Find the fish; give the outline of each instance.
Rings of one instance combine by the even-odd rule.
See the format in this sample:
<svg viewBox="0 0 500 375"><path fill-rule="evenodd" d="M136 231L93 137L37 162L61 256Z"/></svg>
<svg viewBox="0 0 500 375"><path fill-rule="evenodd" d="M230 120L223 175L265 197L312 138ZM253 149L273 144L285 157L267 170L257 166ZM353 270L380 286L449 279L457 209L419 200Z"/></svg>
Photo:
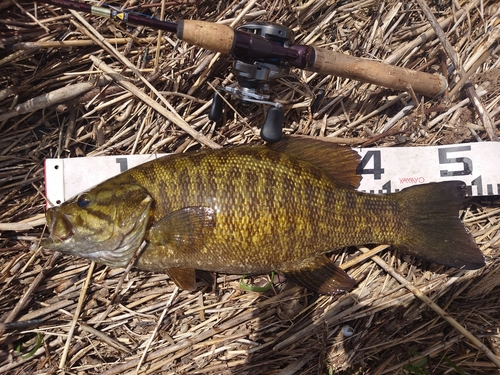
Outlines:
<svg viewBox="0 0 500 375"><path fill-rule="evenodd" d="M40 243L44 248L86 258L113 268L126 267L139 248L143 246L134 264L137 269L167 273L180 289L195 291L198 272L233 274L264 274L275 271L285 275L287 279L320 294L332 294L350 290L357 282L325 254L348 246L374 244L390 244L402 252L445 266L472 270L485 266L484 256L458 216L466 190L463 181L450 181L413 186L392 194L378 195L356 191L362 177L355 173L361 159L357 152L347 147L316 139L288 137L278 142L265 145L241 146L168 155L130 169L46 211L46 221L51 235Z"/></svg>

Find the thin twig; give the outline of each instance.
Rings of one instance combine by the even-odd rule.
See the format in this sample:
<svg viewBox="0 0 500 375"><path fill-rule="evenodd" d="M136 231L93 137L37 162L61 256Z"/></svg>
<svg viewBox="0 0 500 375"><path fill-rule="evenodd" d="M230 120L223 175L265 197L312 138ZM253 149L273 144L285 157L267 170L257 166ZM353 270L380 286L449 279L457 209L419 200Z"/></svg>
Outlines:
<svg viewBox="0 0 500 375"><path fill-rule="evenodd" d="M425 0L417 0L419 5L427 19L435 31L448 56L451 60L456 70L460 77L464 77L467 75L464 71L458 55L447 39L445 34L439 23L430 9ZM481 100L472 84L466 85L466 91L471 103L475 108L491 141L498 141L499 139L496 133L491 119Z"/></svg>
<svg viewBox="0 0 500 375"><path fill-rule="evenodd" d="M180 289L176 286L160 316L154 329L151 333L150 336L139 361L136 368L136 374L139 374L140 368L145 359L151 345L153 341L158 330L163 322L165 316L173 302L177 296Z"/></svg>
<svg viewBox="0 0 500 375"><path fill-rule="evenodd" d="M76 328L77 322L81 312L87 292L87 290L91 280L95 266L95 262L91 262L90 266L87 273L87 276L83 285L82 288L76 309L74 313L72 323L69 330L64 348L59 365L59 369L63 370L65 367L67 357L73 338L73 334Z"/></svg>
<svg viewBox="0 0 500 375"><path fill-rule="evenodd" d="M123 87L134 94L134 95L171 121L176 124L187 133L191 135L196 140L213 149L222 147L209 139L192 128L183 120L173 114L165 108L161 106L131 83L123 76L117 73L101 60L94 56L89 57L93 61L97 68L101 69L116 82Z"/></svg>
<svg viewBox="0 0 500 375"><path fill-rule="evenodd" d="M479 349L500 369L500 359L478 339L473 335L458 322L442 309L434 302L423 293L392 267L387 264L383 259L378 256L373 256L372 259L382 268L406 288L411 291L414 295L420 299L440 316L441 318L445 320ZM358 247L361 251L365 253L369 251L369 249L362 247Z"/></svg>

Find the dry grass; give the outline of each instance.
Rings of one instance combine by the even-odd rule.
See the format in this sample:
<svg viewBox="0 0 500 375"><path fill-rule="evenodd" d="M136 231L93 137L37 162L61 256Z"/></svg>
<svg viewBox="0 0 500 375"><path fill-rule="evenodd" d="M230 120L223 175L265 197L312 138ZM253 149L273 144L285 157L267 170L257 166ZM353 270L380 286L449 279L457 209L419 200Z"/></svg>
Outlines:
<svg viewBox="0 0 500 375"><path fill-rule="evenodd" d="M50 157L69 157L135 153L180 152L205 144L212 147L259 142L258 131L266 113L256 105L243 106L233 99L221 123L215 124L206 118L214 86L235 80L229 73L231 58L195 48L165 34L157 45L158 31L145 28L119 25L87 14L80 18L52 6L16 0L1 0L0 5L0 135L0 317L0 374L57 373L61 365L72 374L188 373L197 374L312 374L329 372L352 374L433 374L456 373L491 374L498 370L492 353L499 355L500 294L499 241L499 198L469 200L462 215L488 260L485 268L471 273L422 263L391 250L382 250L377 258L358 259L364 249L344 249L336 258L343 263L350 261L348 272L363 281L348 295L315 297L302 288L277 281L274 289L264 294L239 291L239 277L219 276L217 291L190 293L176 289L166 275L136 271L110 270L85 260L51 254L36 245L44 232L43 159ZM410 96L352 81L294 70L290 76L276 81L270 89L285 104L287 133L343 138L346 144L415 146L493 140L500 120L500 68L497 43L500 24L500 10L493 0L427 2L438 19L443 20L444 36L462 64L457 70L446 60L452 92L443 99L425 99L396 121L392 121L411 100ZM298 45L304 42L431 72L440 71L445 47L433 31L418 1L356 1L350 2L271 0L257 2L167 1L165 17L173 20L189 18L230 23L239 15L245 20L277 21L294 29ZM168 108L144 81L149 82L172 108L160 112L112 81L105 81L90 59L99 58L161 106ZM311 99L321 86L327 93L317 113L310 113ZM421 292L458 323L452 326L422 299ZM63 100L45 98L36 106L30 99L63 88ZM141 10L137 1L118 5L159 14L160 5ZM481 95L481 105L469 105L465 98ZM344 336L340 330L347 324L355 331L351 337ZM101 41L91 42L96 33L114 48L110 49ZM127 61L137 68L144 80L126 66ZM469 75L477 88L464 85ZM472 337L466 339L459 330L465 328ZM195 132L182 130L185 121ZM455 104L457 109L443 116Z"/></svg>

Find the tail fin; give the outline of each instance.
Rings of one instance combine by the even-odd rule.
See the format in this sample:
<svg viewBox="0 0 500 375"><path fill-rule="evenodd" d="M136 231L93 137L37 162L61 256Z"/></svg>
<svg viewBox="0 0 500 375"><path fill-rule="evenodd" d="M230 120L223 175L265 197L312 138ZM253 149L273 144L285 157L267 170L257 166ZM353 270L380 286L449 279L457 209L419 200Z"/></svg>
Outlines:
<svg viewBox="0 0 500 375"><path fill-rule="evenodd" d="M404 231L400 243L395 245L405 252L429 261L447 266L468 269L478 269L486 264L482 253L471 236L467 231L458 217L458 213L465 195L465 184L460 181L447 181L449 182L432 183L410 187L394 195L395 199L399 202L402 214L407 215L406 223L408 227Z"/></svg>

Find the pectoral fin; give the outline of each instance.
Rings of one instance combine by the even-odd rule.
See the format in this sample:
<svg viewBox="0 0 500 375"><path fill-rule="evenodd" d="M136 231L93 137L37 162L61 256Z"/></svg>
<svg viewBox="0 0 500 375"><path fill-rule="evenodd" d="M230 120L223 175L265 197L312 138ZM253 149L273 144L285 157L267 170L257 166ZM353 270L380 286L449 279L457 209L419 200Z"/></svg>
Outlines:
<svg viewBox="0 0 500 375"><path fill-rule="evenodd" d="M296 270L283 272L287 277L298 284L321 294L334 294L349 290L356 285L356 281L347 274L347 273L337 266L325 256L322 256L317 258L306 261L301 264L301 268Z"/></svg>
<svg viewBox="0 0 500 375"><path fill-rule="evenodd" d="M206 207L186 207L172 212L157 222L150 228L148 239L150 243L167 247L173 249L177 252L186 253L190 253L200 249L203 243L207 228L215 227L215 217L213 209Z"/></svg>
<svg viewBox="0 0 500 375"><path fill-rule="evenodd" d="M178 287L184 290L191 291L196 291L196 273L194 269L178 268L167 269L166 272L168 275L174 282Z"/></svg>

